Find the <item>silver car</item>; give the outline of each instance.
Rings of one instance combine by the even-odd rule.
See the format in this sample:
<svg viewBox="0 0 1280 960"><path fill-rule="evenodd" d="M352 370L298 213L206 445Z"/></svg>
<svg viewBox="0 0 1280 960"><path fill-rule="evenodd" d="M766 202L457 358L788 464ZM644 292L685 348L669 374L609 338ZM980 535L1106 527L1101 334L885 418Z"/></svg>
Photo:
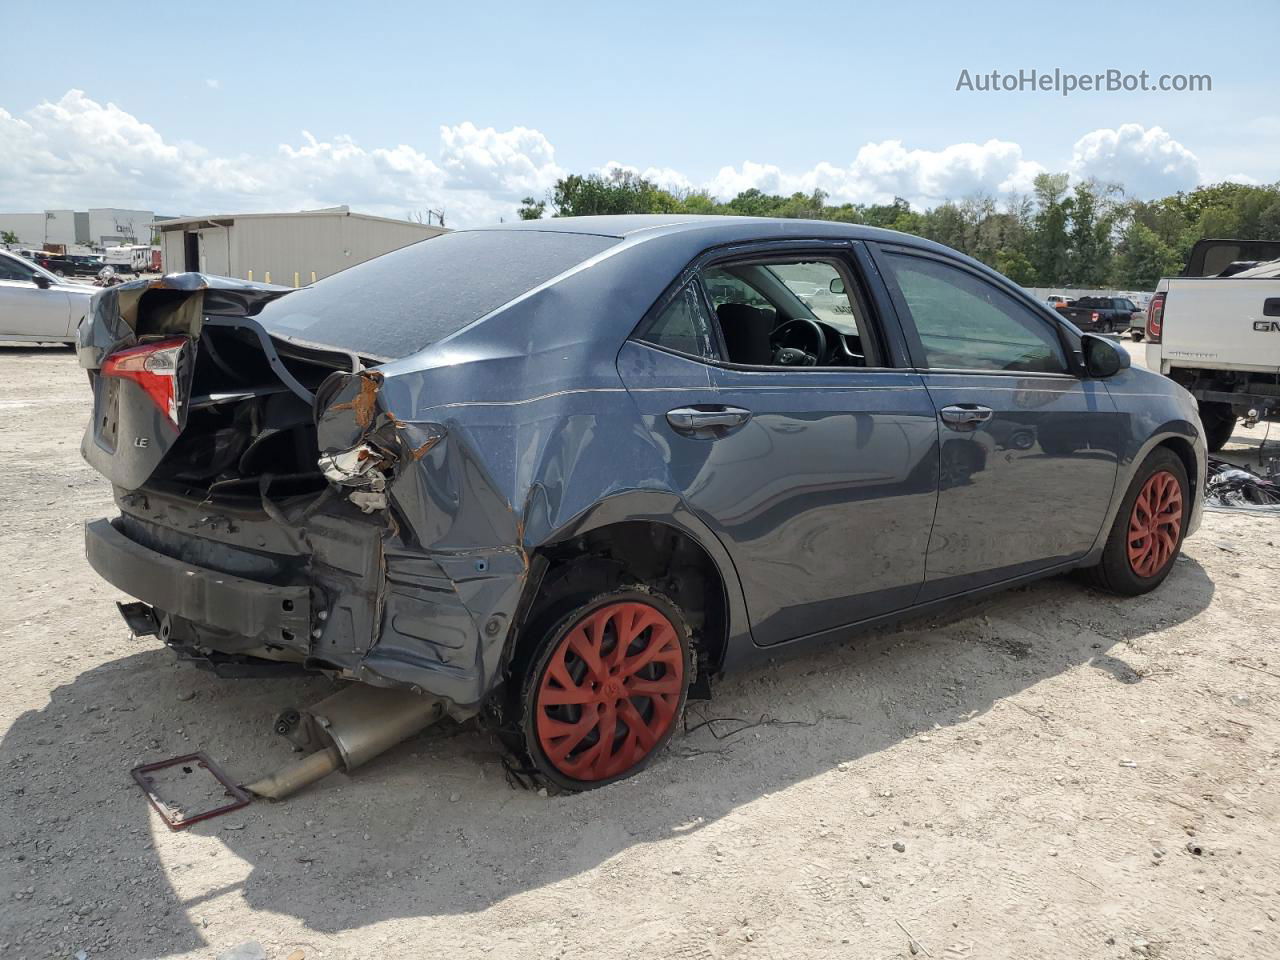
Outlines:
<svg viewBox="0 0 1280 960"><path fill-rule="evenodd" d="M87 313L95 288L88 284L67 282L28 260L6 251L0 251L0 339L40 342L75 342L77 325Z"/></svg>

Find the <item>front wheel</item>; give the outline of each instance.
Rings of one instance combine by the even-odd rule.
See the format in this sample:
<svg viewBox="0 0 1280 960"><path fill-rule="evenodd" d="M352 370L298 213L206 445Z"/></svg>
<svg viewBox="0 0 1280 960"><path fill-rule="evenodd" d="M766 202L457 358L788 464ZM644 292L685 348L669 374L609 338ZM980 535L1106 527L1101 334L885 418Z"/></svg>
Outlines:
<svg viewBox="0 0 1280 960"><path fill-rule="evenodd" d="M679 608L667 598L638 586L624 586L596 597L564 615L543 640L523 683L521 732L525 754L542 777L563 790L583 790L614 782L642 770L668 743L682 715L694 668L689 626Z"/></svg>
<svg viewBox="0 0 1280 960"><path fill-rule="evenodd" d="M1168 448L1158 448L1139 467L1121 504L1112 527L1100 562L1088 571L1096 586L1121 595L1139 595L1155 589L1169 574L1180 550L1187 519L1190 515L1190 493L1186 470L1180 458Z"/></svg>

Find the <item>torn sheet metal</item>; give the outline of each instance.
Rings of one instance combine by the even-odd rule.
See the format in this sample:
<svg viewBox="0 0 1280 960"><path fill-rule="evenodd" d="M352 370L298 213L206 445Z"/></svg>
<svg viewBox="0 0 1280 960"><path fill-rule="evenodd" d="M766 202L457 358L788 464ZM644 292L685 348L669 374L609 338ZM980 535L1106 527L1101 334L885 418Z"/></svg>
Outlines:
<svg viewBox="0 0 1280 960"><path fill-rule="evenodd" d="M263 304L292 292L292 288L195 273L180 273L153 279L137 280L105 288L93 296L90 309L79 328L77 345L81 366L96 370L106 355L143 337L180 334L198 337L204 316L248 317Z"/></svg>

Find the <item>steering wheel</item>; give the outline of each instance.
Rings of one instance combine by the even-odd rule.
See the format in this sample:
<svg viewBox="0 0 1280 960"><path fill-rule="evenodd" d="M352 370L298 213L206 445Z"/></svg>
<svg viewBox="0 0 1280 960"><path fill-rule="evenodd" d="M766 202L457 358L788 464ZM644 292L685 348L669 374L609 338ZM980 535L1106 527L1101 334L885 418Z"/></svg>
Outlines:
<svg viewBox="0 0 1280 960"><path fill-rule="evenodd" d="M806 317L797 317L783 323L774 330L770 337L770 344L774 349L774 363L781 365L818 365L827 354L827 339L822 327L816 320ZM792 346L790 341L801 340L802 347Z"/></svg>

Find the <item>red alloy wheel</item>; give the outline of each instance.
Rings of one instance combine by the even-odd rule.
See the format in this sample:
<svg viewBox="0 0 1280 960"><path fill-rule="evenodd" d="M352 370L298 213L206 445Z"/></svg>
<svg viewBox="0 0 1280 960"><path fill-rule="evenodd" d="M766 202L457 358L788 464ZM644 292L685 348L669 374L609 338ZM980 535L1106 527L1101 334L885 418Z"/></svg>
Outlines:
<svg viewBox="0 0 1280 960"><path fill-rule="evenodd" d="M682 697L684 677L684 655L675 626L662 612L646 603L620 600L588 612L566 632L546 664L536 692L535 713L537 741L548 762L563 776L581 781L599 781L616 777L644 760L663 740L672 727Z"/></svg>
<svg viewBox="0 0 1280 960"><path fill-rule="evenodd" d="M1159 573L1172 558L1178 546L1183 518L1183 497L1179 481L1171 471L1163 470L1151 475L1144 484L1133 506L1128 529L1128 557L1131 568L1138 577L1151 577Z"/></svg>

